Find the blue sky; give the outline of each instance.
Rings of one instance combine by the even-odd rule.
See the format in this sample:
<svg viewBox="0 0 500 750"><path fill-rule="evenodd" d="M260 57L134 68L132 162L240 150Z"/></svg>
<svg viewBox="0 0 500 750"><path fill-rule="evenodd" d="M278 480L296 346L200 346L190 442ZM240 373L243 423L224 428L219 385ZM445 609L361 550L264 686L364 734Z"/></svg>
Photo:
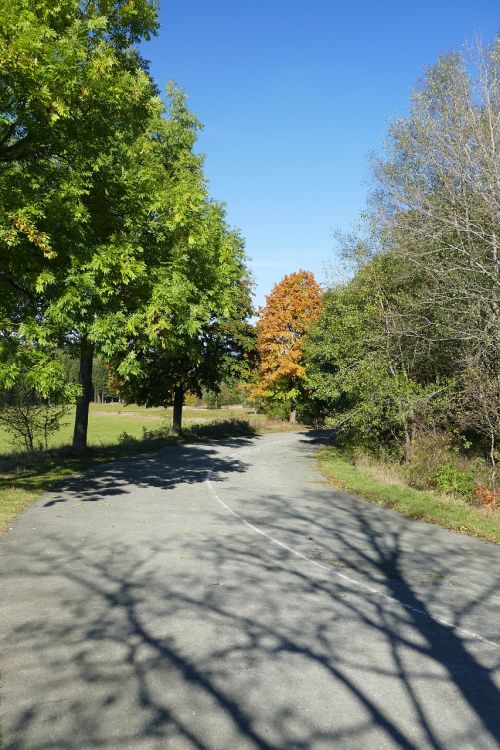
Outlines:
<svg viewBox="0 0 500 750"><path fill-rule="evenodd" d="M200 136L199 149L206 153L206 170L213 196L226 202L229 223L242 229L256 285L257 305L285 274L303 268L314 272L319 281L324 283L324 269L335 262L334 230L352 227L364 205L369 179L367 155L381 150L389 119L405 112L411 92L426 66L431 65L442 51L460 47L476 33L489 42L499 25L498 3L488 1L364 2L259 0L161 0L161 29L157 38L144 45L143 52L151 62L151 71L161 88L171 78L188 93L189 105L206 127Z"/></svg>

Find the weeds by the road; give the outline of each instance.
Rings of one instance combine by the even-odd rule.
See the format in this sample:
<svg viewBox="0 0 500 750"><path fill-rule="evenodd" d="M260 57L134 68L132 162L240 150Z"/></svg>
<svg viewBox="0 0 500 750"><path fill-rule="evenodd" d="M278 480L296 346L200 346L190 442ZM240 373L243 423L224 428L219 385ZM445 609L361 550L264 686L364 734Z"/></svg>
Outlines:
<svg viewBox="0 0 500 750"><path fill-rule="evenodd" d="M330 446L322 450L319 455L319 465L324 475L333 486L351 491L364 498L379 505L393 509L407 516L425 521L500 544L500 510L476 507L457 497L447 496L428 491L421 491L405 486L400 477L386 476L367 467L362 468L354 464L340 449Z"/></svg>

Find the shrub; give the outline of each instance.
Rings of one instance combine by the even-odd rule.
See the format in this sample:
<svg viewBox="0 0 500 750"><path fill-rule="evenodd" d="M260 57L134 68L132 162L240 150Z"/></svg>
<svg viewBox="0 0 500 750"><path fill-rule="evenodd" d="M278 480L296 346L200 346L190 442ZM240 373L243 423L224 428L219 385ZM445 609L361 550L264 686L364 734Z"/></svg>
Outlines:
<svg viewBox="0 0 500 750"><path fill-rule="evenodd" d="M474 490L474 503L481 506L485 507L494 508L500 505L500 498L497 493L488 487L487 486L481 485Z"/></svg>
<svg viewBox="0 0 500 750"><path fill-rule="evenodd" d="M461 437L444 431L420 434L415 442L414 451L410 463L403 467L404 475L409 485L419 490L438 489L437 478L439 472L441 486L446 483L448 475L449 482L454 485L451 476L454 472L467 475L469 479L466 485L470 487L470 481L474 482L469 494L472 493L476 484L488 484L488 468L486 462L477 455L471 454L470 444ZM451 492L459 496L456 490L444 488L440 491Z"/></svg>
<svg viewBox="0 0 500 750"><path fill-rule="evenodd" d="M476 483L473 473L458 470L449 464L437 468L435 479L435 487L440 492L451 494L468 500L472 495L475 489Z"/></svg>
<svg viewBox="0 0 500 750"><path fill-rule="evenodd" d="M123 445L132 444L130 443L138 442L136 438L125 431L124 431L119 435L118 440L118 444Z"/></svg>
<svg viewBox="0 0 500 750"><path fill-rule="evenodd" d="M288 421L290 416L290 403L287 401L280 402L276 401L268 405L266 409L266 415L268 419L273 420L279 420Z"/></svg>
<svg viewBox="0 0 500 750"><path fill-rule="evenodd" d="M236 418L227 420L215 420L207 423L199 424L194 424L188 427L187 433L194 436L204 438L220 438L233 437L252 436L256 434L255 428L246 420Z"/></svg>
<svg viewBox="0 0 500 750"><path fill-rule="evenodd" d="M247 420L234 418L235 419L219 420L189 425L183 429L186 438L192 437L203 438L222 438L246 436L252 436L256 434L256 430ZM163 426L152 429L143 428L143 440L150 441L163 440L172 438L170 426Z"/></svg>
<svg viewBox="0 0 500 750"><path fill-rule="evenodd" d="M153 441L166 439L171 437L171 426L162 426L157 428L149 429L143 426L142 433L142 439L145 441Z"/></svg>
<svg viewBox="0 0 500 750"><path fill-rule="evenodd" d="M33 388L24 376L10 389L0 393L0 423L12 437L14 443L24 447L26 451L48 450L49 437L59 430L62 421L69 411L69 405L56 396L51 400L44 397Z"/></svg>
<svg viewBox="0 0 500 750"><path fill-rule="evenodd" d="M419 435L415 442L414 447L413 454L410 461L404 468L404 474L410 486L420 490L426 490L436 487L436 473L442 466L451 464L454 457L450 453L448 436L444 433L429 434Z"/></svg>

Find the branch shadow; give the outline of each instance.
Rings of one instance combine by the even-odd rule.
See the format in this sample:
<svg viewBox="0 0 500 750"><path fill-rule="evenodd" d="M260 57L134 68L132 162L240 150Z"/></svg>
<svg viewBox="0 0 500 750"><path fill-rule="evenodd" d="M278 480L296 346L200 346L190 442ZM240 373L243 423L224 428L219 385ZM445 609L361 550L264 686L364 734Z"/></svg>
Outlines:
<svg viewBox="0 0 500 750"><path fill-rule="evenodd" d="M83 473L58 482L51 492L51 498L42 505L47 508L76 498L81 502L97 502L111 497L129 494L132 488L155 488L159 490L170 490L182 484L195 484L205 481L208 471L212 471L216 479L218 475L230 472L242 472L246 470L246 465L238 459L221 456L216 446L206 445L182 445L134 457L130 460L121 460L90 469ZM256 438L234 438L217 442L218 446L236 448L255 443Z"/></svg>
<svg viewBox="0 0 500 750"><path fill-rule="evenodd" d="M1 619L6 634L3 702L6 734L10 750L85 750L92 748L203 750L325 750L329 748L484 749L497 747L500 739L499 683L500 651L466 633L471 628L494 640L498 635L499 549L468 539L469 557L451 535L329 489L309 488L303 498L283 493L266 494L265 503L247 503L254 481L242 463L222 457L210 447L182 449L167 468L160 453L157 467L141 457L136 467L113 467L108 489L118 484L124 494L128 482L166 489L203 481L208 464L221 484L237 475L243 482L238 511L266 535L254 534L231 514L190 536L165 536L153 528L147 546L97 536L82 546L77 532L64 538L49 532L25 549L7 545L9 564L0 571L5 602ZM18 607L29 594L35 604L29 612ZM88 493L106 497L107 487L92 486ZM70 483L68 491L78 494L81 486ZM466 570L468 586L459 587Z"/></svg>

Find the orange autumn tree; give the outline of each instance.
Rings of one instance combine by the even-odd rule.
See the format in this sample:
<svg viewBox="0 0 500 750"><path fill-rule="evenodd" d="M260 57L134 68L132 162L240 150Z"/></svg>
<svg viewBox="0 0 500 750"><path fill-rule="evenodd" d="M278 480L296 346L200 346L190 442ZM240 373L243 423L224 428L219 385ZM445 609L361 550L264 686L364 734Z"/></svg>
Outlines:
<svg viewBox="0 0 500 750"><path fill-rule="evenodd" d="M266 305L261 309L257 327L257 341L258 363L251 392L252 398L262 398L271 403L284 403L290 407L290 421L295 421L297 400L302 395L305 370L303 359L302 339L309 327L318 317L321 304L322 291L313 274L303 270L299 271L286 276L276 284L266 299Z"/></svg>

